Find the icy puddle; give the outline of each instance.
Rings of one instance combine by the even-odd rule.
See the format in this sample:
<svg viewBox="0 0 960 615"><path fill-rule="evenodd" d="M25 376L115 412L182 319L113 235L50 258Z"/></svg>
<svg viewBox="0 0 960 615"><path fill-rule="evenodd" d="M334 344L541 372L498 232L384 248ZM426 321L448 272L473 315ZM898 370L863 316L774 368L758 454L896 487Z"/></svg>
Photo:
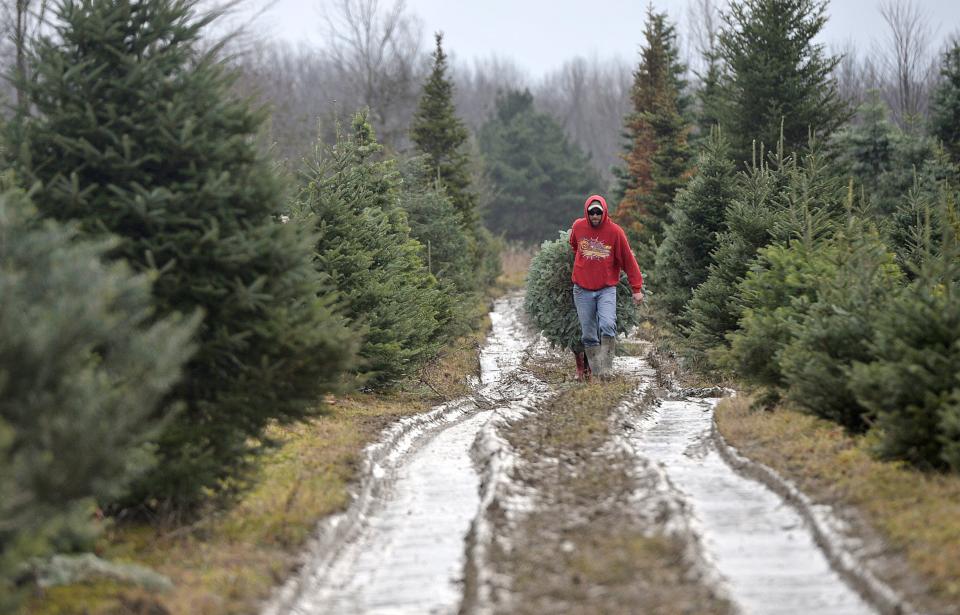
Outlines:
<svg viewBox="0 0 960 615"><path fill-rule="evenodd" d="M730 598L747 614L806 614L831 615L872 613L876 612L847 586L830 566L797 512L762 484L739 475L722 460L710 436L715 400L666 401L642 422L647 425L636 431L631 439L640 454L660 464L674 487L680 492L690 508L692 528L700 535L706 559L714 565Z"/></svg>
<svg viewBox="0 0 960 615"><path fill-rule="evenodd" d="M462 581L466 552L464 540L480 504L480 479L469 452L480 430L499 405L508 404L531 387L515 377L532 339L518 321L523 299L515 296L499 300L491 317L493 328L481 355L481 380L478 398L461 399L439 407L429 413L401 421L380 443L368 449L365 476L358 496L348 511L324 524L300 575L288 583L264 614L392 614L457 613L462 597Z"/></svg>

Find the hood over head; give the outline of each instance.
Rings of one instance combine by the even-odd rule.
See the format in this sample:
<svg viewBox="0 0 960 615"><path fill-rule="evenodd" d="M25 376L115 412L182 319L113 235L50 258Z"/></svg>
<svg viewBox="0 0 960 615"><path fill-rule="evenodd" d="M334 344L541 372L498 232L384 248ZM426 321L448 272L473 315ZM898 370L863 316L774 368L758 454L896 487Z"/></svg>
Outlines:
<svg viewBox="0 0 960 615"><path fill-rule="evenodd" d="M602 207L603 213L601 220L601 224L605 223L608 218L608 208L604 197L597 195L592 195L587 198L584 204L584 217L589 222L588 210L591 204L598 201L601 207Z"/></svg>

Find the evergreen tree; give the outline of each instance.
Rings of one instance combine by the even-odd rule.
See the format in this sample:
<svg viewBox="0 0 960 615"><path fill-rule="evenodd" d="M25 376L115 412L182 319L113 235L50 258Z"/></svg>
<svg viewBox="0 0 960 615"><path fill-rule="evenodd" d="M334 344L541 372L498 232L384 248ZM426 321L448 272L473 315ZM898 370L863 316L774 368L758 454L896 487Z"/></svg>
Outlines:
<svg viewBox="0 0 960 615"><path fill-rule="evenodd" d="M723 90L724 79L723 66L720 60L718 51L714 49L705 53L707 68L702 75L697 73L700 83L696 91L695 96L699 107L696 116L698 132L698 142L709 137L710 131L720 124L724 115L722 107L726 101Z"/></svg>
<svg viewBox="0 0 960 615"><path fill-rule="evenodd" d="M736 300L737 287L761 249L771 241L770 230L781 210L777 200L784 185L782 175L777 169L783 168L784 161L775 158L773 165L765 164L762 155L760 163L738 177L736 194L724 215L723 230L717 237L717 246L711 257L707 279L695 289L686 307L686 320L690 323L686 333L688 347L686 351L699 367L718 367L717 362L712 357L726 345L726 334L735 330L741 314L741 307Z"/></svg>
<svg viewBox="0 0 960 615"><path fill-rule="evenodd" d="M929 260L906 290L889 298L875 321L875 334L871 347L872 360L854 364L851 371L850 387L858 402L864 406L873 418L879 453L885 458L902 459L924 468L947 468L960 472L960 376L956 367L960 362L960 309L958 256L955 245L957 234L953 231L949 241L954 244L942 257ZM955 204L950 204L956 216Z"/></svg>
<svg viewBox="0 0 960 615"><path fill-rule="evenodd" d="M357 327L362 327L364 334L359 356L364 360L360 370L369 386L382 386L410 373L424 361L434 355L444 340L440 335L452 316L452 296L442 293L421 258L422 246L411 237L406 214L400 206L401 190L400 175L393 160L382 160L382 147L377 143L365 113L357 113L348 134L339 134L335 145L318 150L316 160L306 173L306 183L293 206L292 217L296 223L316 229L315 266L338 290Z"/></svg>
<svg viewBox="0 0 960 615"><path fill-rule="evenodd" d="M946 179L950 174L950 162L940 156L935 141L930 137L901 130L888 120L887 108L875 91L870 100L860 108L860 124L848 126L837 133L831 141L836 151L839 164L856 182L874 213L882 220L888 219L903 205L904 197L915 185L934 186L937 180ZM927 195L936 198L935 190Z"/></svg>
<svg viewBox="0 0 960 615"><path fill-rule="evenodd" d="M528 272L525 308L534 325L553 346L578 352L583 350L580 325L573 299L571 278L573 269L574 253L569 242L569 231L561 231L558 239L544 242L532 261ZM621 278L617 288L617 329L619 333L626 333L639 323L639 313L632 300L632 290L625 275L621 274Z"/></svg>
<svg viewBox="0 0 960 615"><path fill-rule="evenodd" d="M729 75L723 87L726 99L722 107L721 124L731 140L733 157L738 165L749 160L753 142L776 143L782 133L787 152L802 150L808 143L810 131L828 136L850 116L838 93L836 83L831 75L840 58L827 56L822 45L812 42L826 23L826 0L740 0L731 3L727 12L722 14L724 25L719 37L719 51Z"/></svg>
<svg viewBox="0 0 960 615"><path fill-rule="evenodd" d="M935 160L928 161L915 176L914 183L902 198L894 214L887 221L888 241L896 252L900 263L904 266L911 278L932 258L942 256L943 238L954 232L958 222L950 208L939 207L935 204L944 197L944 193L960 183L956 169L946 158L946 153L941 150Z"/></svg>
<svg viewBox="0 0 960 615"><path fill-rule="evenodd" d="M784 348L793 341L808 308L816 299L816 286L820 279L834 275L832 261L821 242L812 243L797 238L784 242L774 243L761 249L757 259L738 286L736 300L742 307L738 329L728 334L729 348L716 353L722 365L733 371L745 382L765 388L767 393L774 398L778 397L785 385L780 359Z"/></svg>
<svg viewBox="0 0 960 615"><path fill-rule="evenodd" d="M475 240L464 230L460 213L455 208L442 183L436 179L429 162L423 156L405 160L401 166L402 186L400 197L402 208L406 211L411 236L419 242L423 249L423 260L427 265L428 271L440 281L447 281L452 285L451 292L470 293L476 289L478 273L471 257Z"/></svg>
<svg viewBox="0 0 960 615"><path fill-rule="evenodd" d="M560 126L550 116L534 111L532 95L528 92L511 91L498 98L494 115L481 128L479 140L488 174L497 191L486 212L486 223L493 232L502 234L508 239L530 242L537 242L555 234L559 230L569 228L574 219L583 215L582 204L587 195L597 192L601 179L582 150L568 140Z"/></svg>
<svg viewBox="0 0 960 615"><path fill-rule="evenodd" d="M50 221L41 223L22 194L7 192L0 194L0 446L0 602L0 611L7 612L18 591L15 581L27 559L58 550L91 546L94 507L123 494L131 480L156 463L152 442L164 419L157 411L194 349L189 340L200 318L156 317L152 308L149 275L133 275L126 263L104 264L102 258L113 242L79 242L77 229Z"/></svg>
<svg viewBox="0 0 960 615"><path fill-rule="evenodd" d="M949 153L954 163L960 164L960 40L955 40L951 48L946 51L944 55L940 73L941 80L933 94L930 109L932 133L942 142L943 146Z"/></svg>
<svg viewBox="0 0 960 615"><path fill-rule="evenodd" d="M666 14L654 13L651 7L647 15L644 46L641 51L641 60L635 73L631 95L633 110L627 117L624 135L627 140L626 150L623 155L626 167L614 170L619 180L615 200L617 204L613 217L627 232L641 259L649 260L657 244L662 240L664 227L668 219L668 210L676 192L688 179L690 156L687 140L690 127L685 116L689 102L683 92L686 85L683 76L686 68L680 61L674 25L668 23Z"/></svg>
<svg viewBox="0 0 960 615"><path fill-rule="evenodd" d="M699 159L697 173L687 186L678 193L670 213L670 222L665 230L664 239L658 250L651 285L659 290L654 302L672 315L680 315L695 288L707 278L711 257L717 246L717 235L722 229L725 213L736 196L736 182L733 162L729 159L728 144L719 131L715 131Z"/></svg>
<svg viewBox="0 0 960 615"><path fill-rule="evenodd" d="M880 97L879 91L872 90L867 101L858 109L859 123L847 125L834 136L833 141L838 149L838 160L857 181L859 185L872 186L883 173L889 172L894 163L897 129L893 123L889 121L887 107Z"/></svg>
<svg viewBox="0 0 960 615"><path fill-rule="evenodd" d="M778 193L769 227L770 243L761 249L738 286L734 302L742 308L738 328L727 335L729 349L718 349L712 356L724 366L733 370L745 381L765 387L772 396L779 396L785 385L781 362L782 350L794 340L810 305L816 301L819 281L834 277L838 260L834 253L840 248L829 241L841 220L845 220L850 210L851 195L842 191L842 178L836 177L819 152L819 146L814 142L810 152L798 162L793 158L777 156L784 163L777 168L785 183Z"/></svg>
<svg viewBox="0 0 960 615"><path fill-rule="evenodd" d="M857 400L849 385L849 372L854 363L872 360L871 343L878 314L890 299L898 294L903 276L892 254L872 225L854 217L830 241L830 248L825 252L832 275L813 280L816 299L809 307L794 332L795 337L782 351L780 362L789 397L796 405L824 418L834 421L855 432L866 431L870 414Z"/></svg>
<svg viewBox="0 0 960 615"><path fill-rule="evenodd" d="M433 68L423 88L423 93L412 122L411 136L417 150L427 156L433 169L443 184L462 220L463 228L472 231L477 223L476 206L476 196L471 189L470 160L465 147L468 137L468 133L462 121L457 117L453 99L453 83L447 76L447 57L442 48L443 35L438 32L435 36L436 47L433 57Z"/></svg>
<svg viewBox="0 0 960 615"><path fill-rule="evenodd" d="M924 468L948 468L960 472L960 381L956 367L960 345L960 303L957 296L960 280L960 214L957 207L960 196L953 184L943 181L935 204L925 203L936 215L927 214L919 224L916 250L923 255L908 263L913 279L903 291L889 296L875 318L869 358L854 364L850 372L850 389L871 417L881 457L906 460Z"/></svg>
<svg viewBox="0 0 960 615"><path fill-rule="evenodd" d="M36 47L34 79L22 84L30 99L30 115L13 121L14 152L26 186L38 182L37 202L44 215L59 219L76 219L88 234L112 233L120 240L109 256L128 260L137 271L156 271L153 295L160 314L203 312L206 318L198 333L198 349L173 397L186 405L159 437L159 465L139 482L130 502L184 506L197 503L206 490L234 484L263 440L262 428L272 420L290 421L317 411L322 394L335 389L354 352L353 336L332 309L331 297L310 263L311 238L294 226L277 223L282 190L267 160L258 155L254 139L265 114L229 93L236 76L217 59L218 47L204 51L200 35L216 15L196 13L196 0L66 0L59 5L54 36L42 39Z"/></svg>

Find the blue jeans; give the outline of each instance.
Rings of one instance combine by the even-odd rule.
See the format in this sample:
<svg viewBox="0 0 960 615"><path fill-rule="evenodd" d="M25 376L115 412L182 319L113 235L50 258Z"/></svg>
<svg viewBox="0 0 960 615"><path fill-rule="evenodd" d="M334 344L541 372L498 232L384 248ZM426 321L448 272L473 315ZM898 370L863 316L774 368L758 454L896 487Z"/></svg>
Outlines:
<svg viewBox="0 0 960 615"><path fill-rule="evenodd" d="M612 286L594 291L583 289L574 283L573 288L573 298L581 327L582 335L581 339L584 347L600 345L600 336L616 337L616 287Z"/></svg>

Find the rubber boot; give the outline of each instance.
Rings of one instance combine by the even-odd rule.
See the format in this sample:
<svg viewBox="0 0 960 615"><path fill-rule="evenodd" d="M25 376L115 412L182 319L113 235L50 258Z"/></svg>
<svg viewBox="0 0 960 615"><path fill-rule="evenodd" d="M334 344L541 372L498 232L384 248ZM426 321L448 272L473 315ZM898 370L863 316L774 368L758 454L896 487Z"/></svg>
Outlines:
<svg viewBox="0 0 960 615"><path fill-rule="evenodd" d="M603 362L603 369L604 373L607 378L612 377L613 373L613 360L615 355L616 343L616 338L609 336L601 336L601 359Z"/></svg>
<svg viewBox="0 0 960 615"><path fill-rule="evenodd" d="M592 376L602 379L606 377L606 374L604 370L604 363L600 346L586 346L585 351L586 359L592 371Z"/></svg>
<svg viewBox="0 0 960 615"><path fill-rule="evenodd" d="M587 363L585 353L582 351L578 352L574 351L577 369L577 381L589 381L590 377L590 369Z"/></svg>

